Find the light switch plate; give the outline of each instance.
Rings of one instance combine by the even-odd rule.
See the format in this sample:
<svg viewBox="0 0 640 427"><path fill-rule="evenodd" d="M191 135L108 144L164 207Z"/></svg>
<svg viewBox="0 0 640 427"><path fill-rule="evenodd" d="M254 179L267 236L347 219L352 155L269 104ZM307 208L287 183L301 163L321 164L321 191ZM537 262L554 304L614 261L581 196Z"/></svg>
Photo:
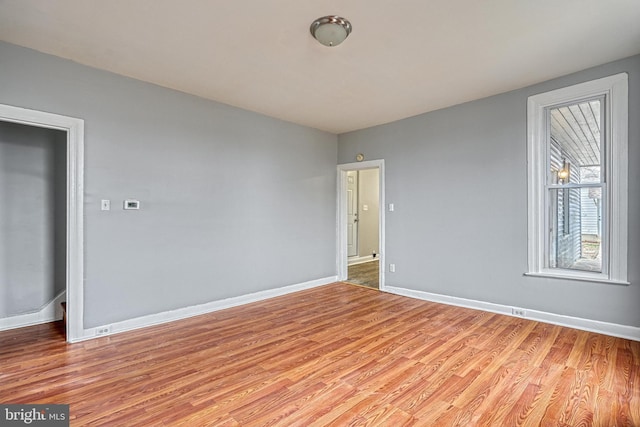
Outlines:
<svg viewBox="0 0 640 427"><path fill-rule="evenodd" d="M109 211L110 209L110 200L106 199L102 199L104 200L101 200L101 210L104 211Z"/></svg>

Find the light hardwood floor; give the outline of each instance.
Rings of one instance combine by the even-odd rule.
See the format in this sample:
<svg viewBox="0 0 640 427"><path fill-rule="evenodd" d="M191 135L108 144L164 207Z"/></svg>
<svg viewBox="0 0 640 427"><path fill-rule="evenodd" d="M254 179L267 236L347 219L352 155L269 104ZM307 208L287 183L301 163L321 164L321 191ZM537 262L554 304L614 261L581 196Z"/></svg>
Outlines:
<svg viewBox="0 0 640 427"><path fill-rule="evenodd" d="M62 322L0 332L0 403L70 403L72 426L330 426L597 426L640 426L640 343L506 316L431 303L338 283L181 321L69 345L63 342Z"/></svg>

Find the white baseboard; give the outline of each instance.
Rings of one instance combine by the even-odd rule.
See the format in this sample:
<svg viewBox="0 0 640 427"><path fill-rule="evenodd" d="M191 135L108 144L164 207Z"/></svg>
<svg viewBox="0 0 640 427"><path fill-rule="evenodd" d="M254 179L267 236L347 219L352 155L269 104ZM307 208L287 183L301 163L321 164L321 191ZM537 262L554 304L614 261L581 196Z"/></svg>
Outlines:
<svg viewBox="0 0 640 427"><path fill-rule="evenodd" d="M354 265L369 262L374 261L379 259L378 255L374 258L371 254L366 256L352 257L348 258L348 265Z"/></svg>
<svg viewBox="0 0 640 427"><path fill-rule="evenodd" d="M598 333L632 340L636 341L640 341L640 328L636 327L556 314L547 312L534 310L524 307L514 307L526 311L526 319ZM497 313L512 316L512 306L503 305L468 299L408 289L386 285L385 291L391 293L423 300L457 306Z"/></svg>
<svg viewBox="0 0 640 427"><path fill-rule="evenodd" d="M51 301L44 306L41 310L37 312L13 316L5 318L0 318L0 331L50 322L60 320L63 318L62 308L60 304L61 302L66 301L66 292L63 291Z"/></svg>
<svg viewBox="0 0 640 427"><path fill-rule="evenodd" d="M151 326L166 323L212 312L234 307L275 297L332 283L337 282L337 275L287 286L230 298L159 313L140 317L97 327L85 329L82 337L73 340L73 342L77 342Z"/></svg>

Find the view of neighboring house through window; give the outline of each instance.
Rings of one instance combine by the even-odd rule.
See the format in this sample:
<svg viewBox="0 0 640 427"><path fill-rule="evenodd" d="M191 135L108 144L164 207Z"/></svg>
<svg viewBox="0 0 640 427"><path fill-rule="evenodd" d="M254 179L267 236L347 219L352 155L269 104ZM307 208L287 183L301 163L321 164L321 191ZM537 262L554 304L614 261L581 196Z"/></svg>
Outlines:
<svg viewBox="0 0 640 427"><path fill-rule="evenodd" d="M571 104L547 108L547 120L549 124L548 147L547 151L549 168L548 185L550 206L549 267L602 272L603 266L602 260L603 252L602 219L601 205L602 194L605 184L602 178L602 163L605 143L601 129L603 121L604 105L602 97Z"/></svg>

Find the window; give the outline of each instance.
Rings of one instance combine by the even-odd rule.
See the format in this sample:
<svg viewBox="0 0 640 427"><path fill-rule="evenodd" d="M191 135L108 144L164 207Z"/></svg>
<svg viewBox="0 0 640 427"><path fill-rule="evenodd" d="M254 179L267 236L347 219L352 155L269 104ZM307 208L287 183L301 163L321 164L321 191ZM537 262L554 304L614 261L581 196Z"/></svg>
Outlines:
<svg viewBox="0 0 640 427"><path fill-rule="evenodd" d="M628 76L624 73L528 97L528 274L553 277L627 284L627 190Z"/></svg>

